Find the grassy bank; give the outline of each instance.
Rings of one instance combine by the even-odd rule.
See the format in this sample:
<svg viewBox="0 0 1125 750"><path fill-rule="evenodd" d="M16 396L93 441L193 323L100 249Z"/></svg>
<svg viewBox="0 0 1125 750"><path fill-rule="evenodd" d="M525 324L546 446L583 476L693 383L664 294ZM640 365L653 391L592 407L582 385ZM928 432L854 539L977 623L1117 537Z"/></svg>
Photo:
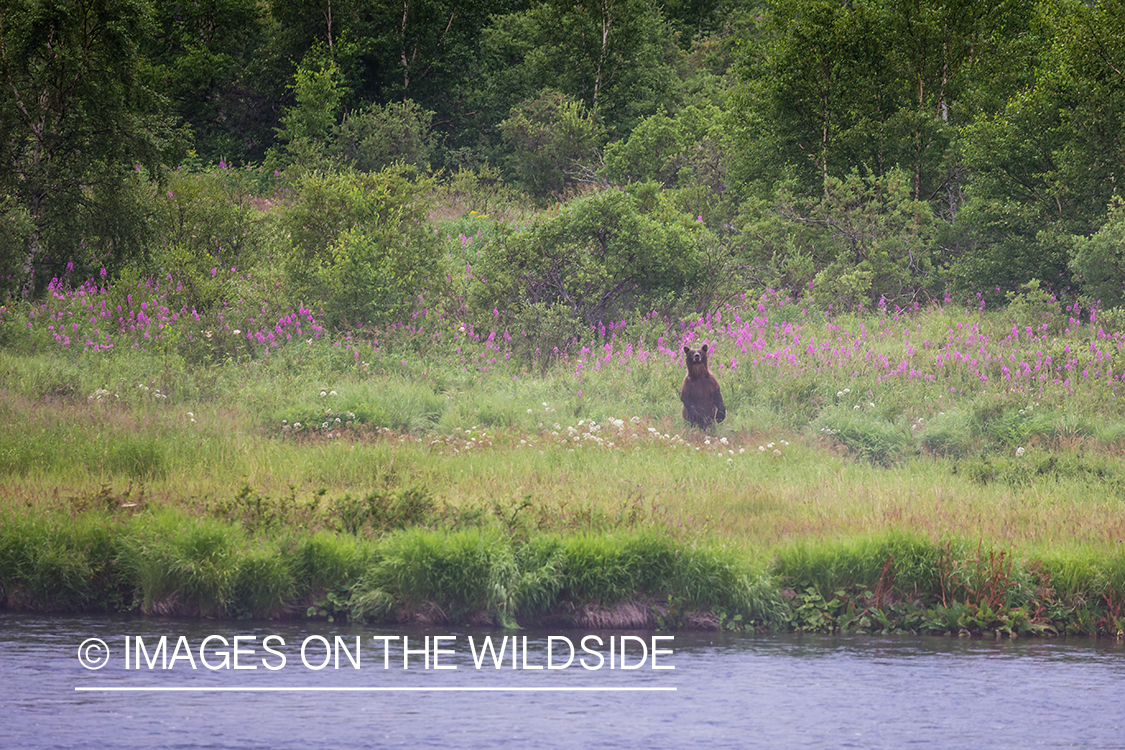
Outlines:
<svg viewBox="0 0 1125 750"><path fill-rule="evenodd" d="M716 315L682 324L650 316L592 332L587 343L543 358L515 330L476 330L455 317L428 313L380 330L326 331L311 313L229 309L206 328L189 314L173 318L159 285L137 285L132 295L91 287L0 312L0 583L8 607L49 610L102 609L207 616L325 616L392 621L418 619L529 625L539 623L967 632L1117 634L1124 614L1125 416L1119 396L1124 340L1111 315L1096 321L1050 304L1031 318L1023 307L989 312L947 304L917 310L831 315L775 295L737 301ZM710 342L729 417L708 433L688 428L678 417L683 345ZM138 309L106 324L98 312L106 301Z"/></svg>
<svg viewBox="0 0 1125 750"><path fill-rule="evenodd" d="M59 512L5 519L0 531L0 578L7 607L38 611L131 611L174 616L320 618L383 623L425 622L503 626L682 628L977 634L1008 636L1082 634L1120 636L1125 632L1125 555L1101 556L1078 550L1026 558L998 548L896 533L860 536L846 541L784 544L767 564L756 563L720 544L683 542L667 534L635 529L600 533L522 533L495 520L458 529L409 528L378 536L296 531L286 523L249 532L246 526L169 510L137 509L104 497L101 506L70 515ZM400 498L384 498L388 518Z"/></svg>

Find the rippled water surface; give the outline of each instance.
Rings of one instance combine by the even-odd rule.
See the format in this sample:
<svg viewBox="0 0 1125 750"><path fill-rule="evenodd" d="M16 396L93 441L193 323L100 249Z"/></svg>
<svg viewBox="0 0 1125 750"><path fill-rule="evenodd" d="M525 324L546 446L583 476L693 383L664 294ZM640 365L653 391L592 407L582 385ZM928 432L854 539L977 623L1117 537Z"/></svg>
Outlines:
<svg viewBox="0 0 1125 750"><path fill-rule="evenodd" d="M658 670L650 667L653 632L520 631L514 669L509 641L499 670L489 656L478 670L471 648L490 635L498 648L505 633L462 629L398 630L324 623L215 622L0 614L0 746L18 748L530 747L899 748L1050 747L1125 748L1125 651L1119 642L1080 639L1000 641L918 637L745 636L682 632L659 642ZM576 656L565 669L545 669L549 636L565 636L551 643L551 666L565 664L571 643ZM139 636L155 666L137 668L135 645ZM432 658L437 635L439 669L425 669L427 635ZM106 664L95 671L82 666L78 651L86 641L83 657ZM340 651L338 669L330 655L338 635L349 652ZM168 669L156 651L161 635L167 638ZM618 643L626 635L625 665L640 668L620 669ZM239 636L239 670L232 669L233 638ZM609 637L615 637L614 669L610 669ZM130 638L130 668L125 665L125 637ZM404 669L403 635L411 652ZM359 669L353 666L359 637Z"/></svg>

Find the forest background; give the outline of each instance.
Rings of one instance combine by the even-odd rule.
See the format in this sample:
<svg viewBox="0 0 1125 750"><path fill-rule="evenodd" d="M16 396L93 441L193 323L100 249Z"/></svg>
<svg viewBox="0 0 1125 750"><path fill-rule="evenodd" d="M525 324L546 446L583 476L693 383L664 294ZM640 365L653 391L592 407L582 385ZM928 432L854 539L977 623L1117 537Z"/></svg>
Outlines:
<svg viewBox="0 0 1125 750"><path fill-rule="evenodd" d="M267 198L277 189L298 200L399 163L418 192L443 182L506 188L526 208L543 208L608 187L633 196L626 210L669 223L676 212L698 221L701 236L674 251L676 268L634 279L612 299L568 303L587 322L650 306L654 296L688 297L702 311L722 292L782 288L847 305L899 304L979 292L992 304L1031 281L1055 295L1109 307L1122 303L1121 207L1117 182L1125 162L1125 10L1119 2L668 2L304 2L225 0L192 3L98 2L5 2L1 17L0 232L5 249L0 281L4 293L34 298L55 278L117 277L124 269L164 270L184 252L201 263L248 265L264 243L279 255L293 249L258 236L195 238L168 225L171 183L214 166L251 172L246 192ZM293 240L310 262L340 238L334 228ZM356 324L395 317L377 307L336 311ZM718 290L699 293L701 262ZM403 286L423 285L424 272Z"/></svg>

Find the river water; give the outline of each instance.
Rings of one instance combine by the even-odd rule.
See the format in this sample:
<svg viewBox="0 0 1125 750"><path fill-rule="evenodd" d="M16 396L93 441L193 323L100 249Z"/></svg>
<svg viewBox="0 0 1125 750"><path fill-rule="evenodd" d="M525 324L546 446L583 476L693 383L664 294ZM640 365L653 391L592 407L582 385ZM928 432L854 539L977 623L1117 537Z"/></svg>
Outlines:
<svg viewBox="0 0 1125 750"><path fill-rule="evenodd" d="M285 623L42 616L0 613L0 748L428 748L489 748L692 747L717 748L1125 748L1125 649L1120 642L1088 639L995 641L950 638L567 631L492 631L450 628L404 630L321 622Z"/></svg>

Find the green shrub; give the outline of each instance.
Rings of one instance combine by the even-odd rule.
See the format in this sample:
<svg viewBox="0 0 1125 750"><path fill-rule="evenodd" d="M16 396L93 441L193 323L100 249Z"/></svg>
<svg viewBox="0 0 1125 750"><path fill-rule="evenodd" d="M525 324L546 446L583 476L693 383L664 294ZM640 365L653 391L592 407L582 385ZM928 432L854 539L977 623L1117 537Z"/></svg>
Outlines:
<svg viewBox="0 0 1125 750"><path fill-rule="evenodd" d="M1062 306L1055 296L1046 290L1040 288L1040 280L1033 279L1019 287L1019 292L1007 292L1008 305L1005 310L1006 316L1012 320L1013 325L1022 329L1030 327L1038 332L1045 324L1051 332L1056 334L1062 330L1067 317L1062 313Z"/></svg>
<svg viewBox="0 0 1125 750"><path fill-rule="evenodd" d="M435 186L435 199L438 204L461 212L468 211L468 216L474 223L490 217L496 219L520 216L529 211L526 198L513 187L504 181L499 170L486 164L482 164L471 169L461 168L442 179ZM462 230L463 234L470 236L475 232Z"/></svg>
<svg viewBox="0 0 1125 750"><path fill-rule="evenodd" d="M665 308L669 299L693 286L703 271L704 230L685 216L643 213L635 196L611 188L570 202L568 211L537 222L525 230L497 240L483 260L478 275L488 280L474 289L476 309L488 312L495 310L532 327L530 334L541 340L540 353L546 355L541 344L562 340L606 322L630 317L630 313Z"/></svg>
<svg viewBox="0 0 1125 750"><path fill-rule="evenodd" d="M398 222L387 225L349 229L337 237L328 251L326 262L318 267L315 273L315 287L319 290L328 320L335 325L357 327L366 324L385 324L405 319L428 289L436 283L439 256L437 243L427 235L416 232L404 232Z"/></svg>
<svg viewBox="0 0 1125 750"><path fill-rule="evenodd" d="M222 167L203 172L175 171L169 176L164 193L155 197L157 244L153 253L156 266L166 273L170 273L184 287L182 295L183 304L202 312L221 300L234 301L222 293L221 284L230 284L226 275L216 278L211 272L212 268L237 266L245 271L254 266L263 253L263 218L252 202L252 183L241 170Z"/></svg>
<svg viewBox="0 0 1125 750"><path fill-rule="evenodd" d="M585 168L589 170L604 136L604 130L596 117L586 111L582 103L558 91L545 89L537 95L514 106L506 119L499 124L505 151L503 162L514 183L539 200L560 196L568 186L575 184L577 175Z"/></svg>
<svg viewBox="0 0 1125 750"><path fill-rule="evenodd" d="M377 173L365 174L353 171L330 174L306 173L294 184L295 198L280 212L279 224L288 235L294 249L287 261L287 273L298 291L311 299L322 300L330 323L353 325L376 322L390 322L407 313L430 284L436 284L440 247L425 225L431 181L418 177L416 170L400 164Z"/></svg>
<svg viewBox="0 0 1125 750"><path fill-rule="evenodd" d="M377 171L397 163L413 165L423 169L427 168L438 140L431 126L433 113L408 99L401 102L390 102L385 105L371 104L360 110L349 112L335 130L331 149L341 162L362 172Z"/></svg>
<svg viewBox="0 0 1125 750"><path fill-rule="evenodd" d="M1125 306L1125 199L1115 195L1110 203L1106 222L1099 231L1088 238L1075 238L1069 265L1078 278L1082 292L1088 299L1108 308Z"/></svg>
<svg viewBox="0 0 1125 750"><path fill-rule="evenodd" d="M328 53L321 44L309 48L294 74L293 80L288 87L293 93L294 103L280 117L281 127L277 132L277 140L284 144L289 156L298 162L303 169L314 169L330 163L329 151L330 139L345 91L343 77L335 61L328 59Z"/></svg>
<svg viewBox="0 0 1125 750"><path fill-rule="evenodd" d="M408 488L395 490L369 492L364 498L352 497L349 493L331 503L329 513L341 530L351 534L356 534L366 529L381 533L426 523L433 513L434 503L430 494L422 488Z"/></svg>
<svg viewBox="0 0 1125 750"><path fill-rule="evenodd" d="M725 159L720 142L722 138L719 123L722 110L712 105L690 106L671 116L661 112L644 119L632 130L627 138L607 144L605 151L606 175L616 183L655 181L666 189L696 183L708 185L715 193L721 193Z"/></svg>
<svg viewBox="0 0 1125 750"><path fill-rule="evenodd" d="M906 306L934 283L934 221L929 204L911 198L910 176L895 168L883 176L864 176L855 171L842 179L829 177L825 182L823 196L814 200L801 200L782 188L774 207L752 202L742 211L743 233L753 258L769 267L768 281L804 294L812 281L811 297L826 310L851 311L862 305L871 310L881 302Z"/></svg>

